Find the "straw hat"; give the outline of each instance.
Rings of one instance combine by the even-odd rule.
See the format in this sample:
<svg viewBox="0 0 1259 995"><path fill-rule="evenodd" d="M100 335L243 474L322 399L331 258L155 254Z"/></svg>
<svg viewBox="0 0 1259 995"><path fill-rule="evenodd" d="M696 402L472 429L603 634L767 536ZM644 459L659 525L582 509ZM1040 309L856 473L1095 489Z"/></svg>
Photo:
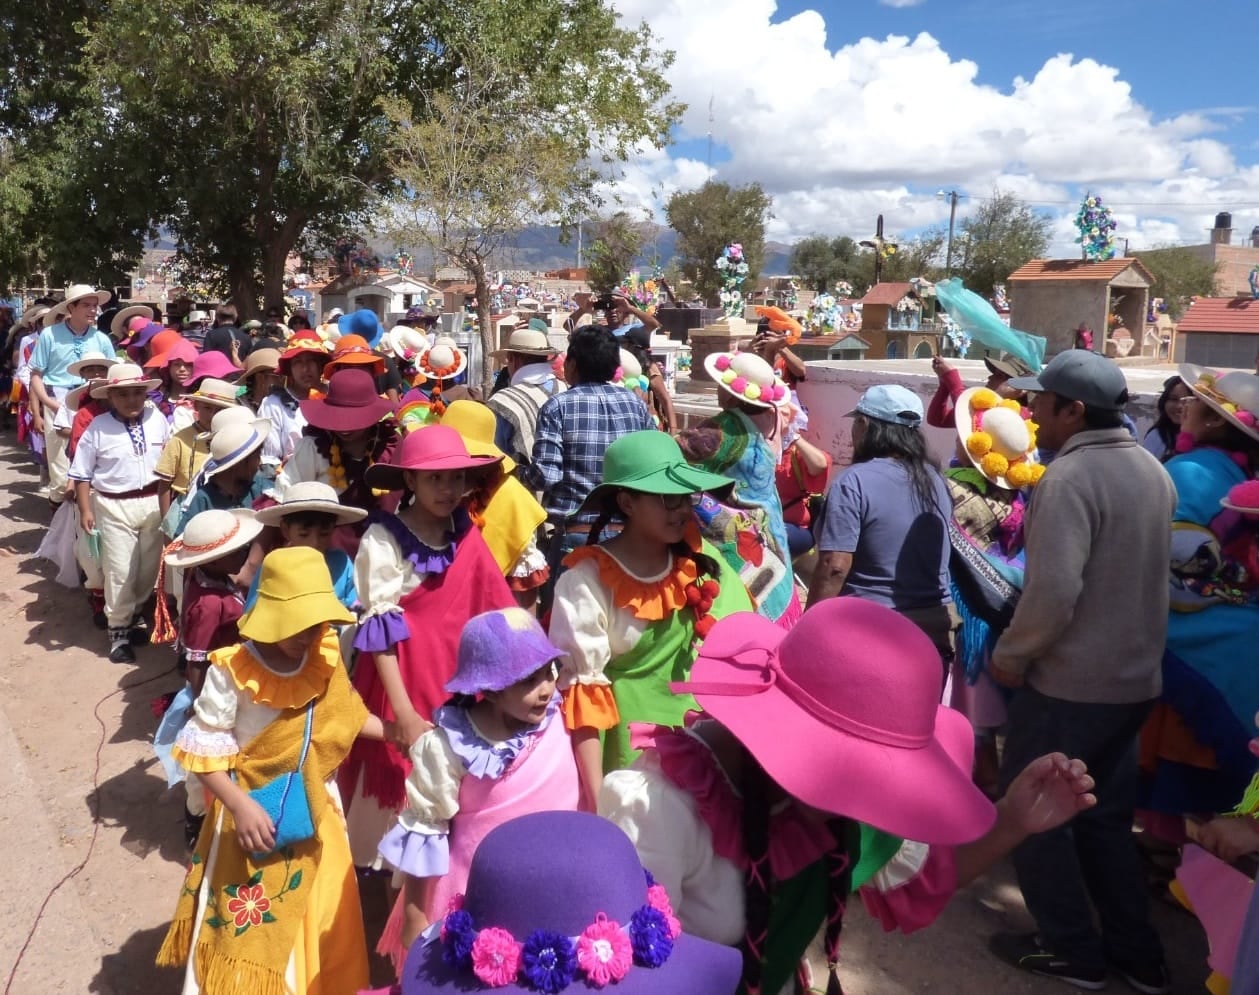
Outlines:
<svg viewBox="0 0 1259 995"><path fill-rule="evenodd" d="M922 629L894 610L860 598L833 598L816 605L788 632L756 613L740 612L717 621L703 643L688 682L670 685L676 693L692 692L703 710L729 730L783 789L807 806L854 819L893 835L930 844L959 845L979 839L993 826L994 806L972 783L973 735L968 719L940 703L940 656Z"/></svg>
<svg viewBox="0 0 1259 995"><path fill-rule="evenodd" d="M532 320L529 327L515 329L509 337L506 346L491 353L494 358L502 359L511 354L517 354L547 359L553 358L557 351L551 345L546 332L532 327Z"/></svg>
<svg viewBox="0 0 1259 995"><path fill-rule="evenodd" d="M1180 367L1180 376L1198 398L1252 439L1259 440L1259 375L1236 371L1220 374L1193 364L1185 364Z"/></svg>
<svg viewBox="0 0 1259 995"><path fill-rule="evenodd" d="M150 307L143 305L132 305L119 309L113 316L110 323L110 333L117 339L121 339L128 333L130 320L139 317L144 318L146 324L152 320L153 312Z"/></svg>
<svg viewBox="0 0 1259 995"><path fill-rule="evenodd" d="M1001 399L994 391L984 387L966 389L958 398L955 408L955 425L967 456L972 464L986 479L1002 488L1016 490L1034 485L1044 473L1044 467L1035 462L1036 442L1035 424L1025 417L1017 401Z"/></svg>
<svg viewBox="0 0 1259 995"><path fill-rule="evenodd" d="M258 417L252 410L245 406L238 403L217 412L212 418L210 431L207 438L231 425L248 425L256 427L259 431L265 434L269 432L272 423L267 419Z"/></svg>
<svg viewBox="0 0 1259 995"><path fill-rule="evenodd" d="M204 465L204 472L207 479L240 463L264 445L272 424L264 419L243 422L234 421L221 428L214 428L212 422L209 457Z"/></svg>
<svg viewBox="0 0 1259 995"><path fill-rule="evenodd" d="M726 391L745 403L769 409L789 402L789 391L770 364L758 355L748 352L714 353L705 358L705 368L719 388Z"/></svg>
<svg viewBox="0 0 1259 995"><path fill-rule="evenodd" d="M419 358L417 365L421 371L430 377L443 380L458 377L467 367L467 357L458 347L454 339L444 336L440 336L435 339L432 347Z"/></svg>
<svg viewBox="0 0 1259 995"><path fill-rule="evenodd" d="M318 429L333 432L352 432L371 428L394 409L393 403L377 394L374 376L360 365L336 369L329 380L326 397L301 401L299 407L308 424Z"/></svg>
<svg viewBox="0 0 1259 995"><path fill-rule="evenodd" d="M337 340L329 361L324 371L326 379L334 368L369 367L372 374L381 375L386 371L383 357L375 353L363 337L356 335L346 335Z"/></svg>
<svg viewBox="0 0 1259 995"><path fill-rule="evenodd" d="M320 624L347 624L355 620L355 616L343 606L334 593L331 576L324 555L311 547L288 547L275 550L263 558L255 603L239 620L238 631L242 638L266 644L276 643Z"/></svg>
<svg viewBox="0 0 1259 995"><path fill-rule="evenodd" d="M368 514L367 510L341 504L335 490L329 485L315 481L302 481L291 485L285 490L279 503L256 512L257 520L266 526L278 526L285 517L300 512L317 512L335 516L339 524L347 524L362 521Z"/></svg>
<svg viewBox="0 0 1259 995"><path fill-rule="evenodd" d="M239 407L237 396L237 386L226 381L210 377L204 377L194 392L188 395L190 400L202 403L223 409L235 407Z"/></svg>
<svg viewBox="0 0 1259 995"><path fill-rule="evenodd" d="M77 377L83 377L82 370L87 367L103 365L107 367L113 367L117 362L115 357L107 356L99 351L91 350L84 353L81 358L69 365L67 369L70 374Z"/></svg>
<svg viewBox="0 0 1259 995"><path fill-rule="evenodd" d="M250 510L242 509L222 510L210 509L197 514L188 523L180 539L170 545L165 555L166 565L177 568L188 568L211 562L233 551L249 545L261 533L263 525Z"/></svg>
<svg viewBox="0 0 1259 995"><path fill-rule="evenodd" d="M403 472L410 470L427 470L434 471L479 469L500 462L500 457L472 455L458 432L446 425L428 425L407 434L393 457L393 462L377 462L365 471L365 483L376 489L388 491L400 490L404 487Z"/></svg>
<svg viewBox="0 0 1259 995"><path fill-rule="evenodd" d="M261 372L276 373L281 355L278 349L263 348L252 350L246 358L244 368L237 382L246 385L256 374Z"/></svg>
<svg viewBox="0 0 1259 995"><path fill-rule="evenodd" d="M103 383L108 376L108 371L105 378L96 378L88 380L78 387L72 389L66 394L65 403L69 410L77 412L81 407L84 398L89 396L89 392ZM113 364L111 360L111 370Z"/></svg>
<svg viewBox="0 0 1259 995"><path fill-rule="evenodd" d="M427 335L421 330L404 325L396 325L383 336L381 344L382 348L386 348L395 357L404 361L411 361L429 349L429 340Z"/></svg>
<svg viewBox="0 0 1259 995"><path fill-rule="evenodd" d="M20 327L34 328L36 322L41 321L52 309L48 305L33 305L25 310L16 324Z"/></svg>
<svg viewBox="0 0 1259 995"><path fill-rule="evenodd" d="M493 411L485 404L467 399L461 399L450 402L438 423L458 431L471 455L481 457L489 457L500 461L504 473L512 474L516 467L515 462L503 452L494 442L497 426L497 421Z"/></svg>
<svg viewBox="0 0 1259 995"><path fill-rule="evenodd" d="M102 289L98 289L86 284L70 285L66 290L64 299L58 306L63 314L67 313L70 306L79 301L91 297L96 297L98 307L102 307L113 297L112 292Z"/></svg>
<svg viewBox="0 0 1259 995"><path fill-rule="evenodd" d="M110 390L137 387L143 387L147 392L161 386L161 380L145 378L144 372L139 366L128 363L120 363L112 366L108 371L107 378L90 391L90 396L96 399L104 399L108 394Z"/></svg>

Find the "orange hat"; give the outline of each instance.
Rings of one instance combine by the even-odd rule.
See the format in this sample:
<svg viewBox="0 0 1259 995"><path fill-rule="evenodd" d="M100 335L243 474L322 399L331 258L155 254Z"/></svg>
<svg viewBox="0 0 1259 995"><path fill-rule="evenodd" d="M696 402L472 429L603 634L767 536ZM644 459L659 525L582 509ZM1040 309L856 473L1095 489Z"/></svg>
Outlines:
<svg viewBox="0 0 1259 995"><path fill-rule="evenodd" d="M374 353L364 337L354 334L342 336L335 344L331 359L324 371L326 379L335 369L350 366L371 366L371 374L380 375L385 372L384 358Z"/></svg>
<svg viewBox="0 0 1259 995"><path fill-rule="evenodd" d="M302 330L294 335L289 339L288 346L281 355L277 365L277 371L282 375L288 376L288 368L290 361L300 355L306 354L317 355L325 364L330 358L323 342L313 330Z"/></svg>

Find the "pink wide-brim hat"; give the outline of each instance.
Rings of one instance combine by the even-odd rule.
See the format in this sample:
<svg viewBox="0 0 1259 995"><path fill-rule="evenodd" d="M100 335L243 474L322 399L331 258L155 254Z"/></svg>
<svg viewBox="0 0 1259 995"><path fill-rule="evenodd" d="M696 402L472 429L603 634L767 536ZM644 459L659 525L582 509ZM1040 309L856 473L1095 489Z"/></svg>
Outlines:
<svg viewBox="0 0 1259 995"><path fill-rule="evenodd" d="M242 371L234 365L226 355L216 350L208 350L200 353L193 362L192 369L187 385L194 388L200 380L209 377L230 382L238 378Z"/></svg>
<svg viewBox="0 0 1259 995"><path fill-rule="evenodd" d="M676 692L691 692L705 711L733 733L777 784L806 805L863 822L898 837L929 844L958 845L980 839L995 823L995 808L972 782L973 730L963 714L940 705L943 663L933 643L916 625L889 608L853 596L829 599L811 608L789 633L755 612L736 613L717 622L702 645L688 682L671 685Z"/></svg>
<svg viewBox="0 0 1259 995"><path fill-rule="evenodd" d="M407 434L390 462L375 463L366 470L365 479L369 486L383 490L399 490L404 486L403 473L408 470L441 471L482 468L501 462L502 456L475 456L470 454L460 434L451 427L440 425L429 425Z"/></svg>

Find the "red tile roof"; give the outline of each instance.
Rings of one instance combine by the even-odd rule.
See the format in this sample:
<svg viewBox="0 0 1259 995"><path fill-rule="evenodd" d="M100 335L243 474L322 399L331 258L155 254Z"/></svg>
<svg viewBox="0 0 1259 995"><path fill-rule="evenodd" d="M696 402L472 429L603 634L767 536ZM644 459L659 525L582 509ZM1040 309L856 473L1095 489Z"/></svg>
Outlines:
<svg viewBox="0 0 1259 995"><path fill-rule="evenodd" d="M1008 282L1032 280L1057 281L1086 280L1110 281L1130 267L1134 268L1152 284L1155 279L1137 258L1118 258L1112 260L1093 262L1081 260L1033 260L1009 275Z"/></svg>
<svg viewBox="0 0 1259 995"><path fill-rule="evenodd" d="M1199 297L1193 300L1190 307L1177 324L1177 332L1202 332L1259 334L1259 301L1246 297L1216 298Z"/></svg>
<svg viewBox="0 0 1259 995"><path fill-rule="evenodd" d="M890 282L888 283L879 283L872 287L861 300L862 305L894 305L914 290L913 285L907 282Z"/></svg>

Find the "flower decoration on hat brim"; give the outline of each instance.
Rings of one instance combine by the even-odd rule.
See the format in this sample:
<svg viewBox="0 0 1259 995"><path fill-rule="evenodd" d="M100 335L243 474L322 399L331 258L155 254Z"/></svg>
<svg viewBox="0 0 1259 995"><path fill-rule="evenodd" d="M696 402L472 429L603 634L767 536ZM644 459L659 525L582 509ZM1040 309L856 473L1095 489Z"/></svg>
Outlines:
<svg viewBox="0 0 1259 995"><path fill-rule="evenodd" d="M777 405L787 398L787 387L775 377L773 385L762 386L737 373L732 367L732 354L721 354L714 361L714 365L721 375L721 383L737 395L751 401Z"/></svg>
<svg viewBox="0 0 1259 995"><path fill-rule="evenodd" d="M981 472L991 479L1003 478L1011 488L1022 489L1038 484L1046 468L1032 460L1036 449L1036 423L1024 417L1028 435L1028 447L1024 453L1013 459L995 451L993 435L983 429L984 416L991 410L1005 408L1018 412L1023 418L1023 410L1016 400L1003 398L987 387L976 389L970 398L971 430L963 439L963 444L969 456L976 461Z"/></svg>

